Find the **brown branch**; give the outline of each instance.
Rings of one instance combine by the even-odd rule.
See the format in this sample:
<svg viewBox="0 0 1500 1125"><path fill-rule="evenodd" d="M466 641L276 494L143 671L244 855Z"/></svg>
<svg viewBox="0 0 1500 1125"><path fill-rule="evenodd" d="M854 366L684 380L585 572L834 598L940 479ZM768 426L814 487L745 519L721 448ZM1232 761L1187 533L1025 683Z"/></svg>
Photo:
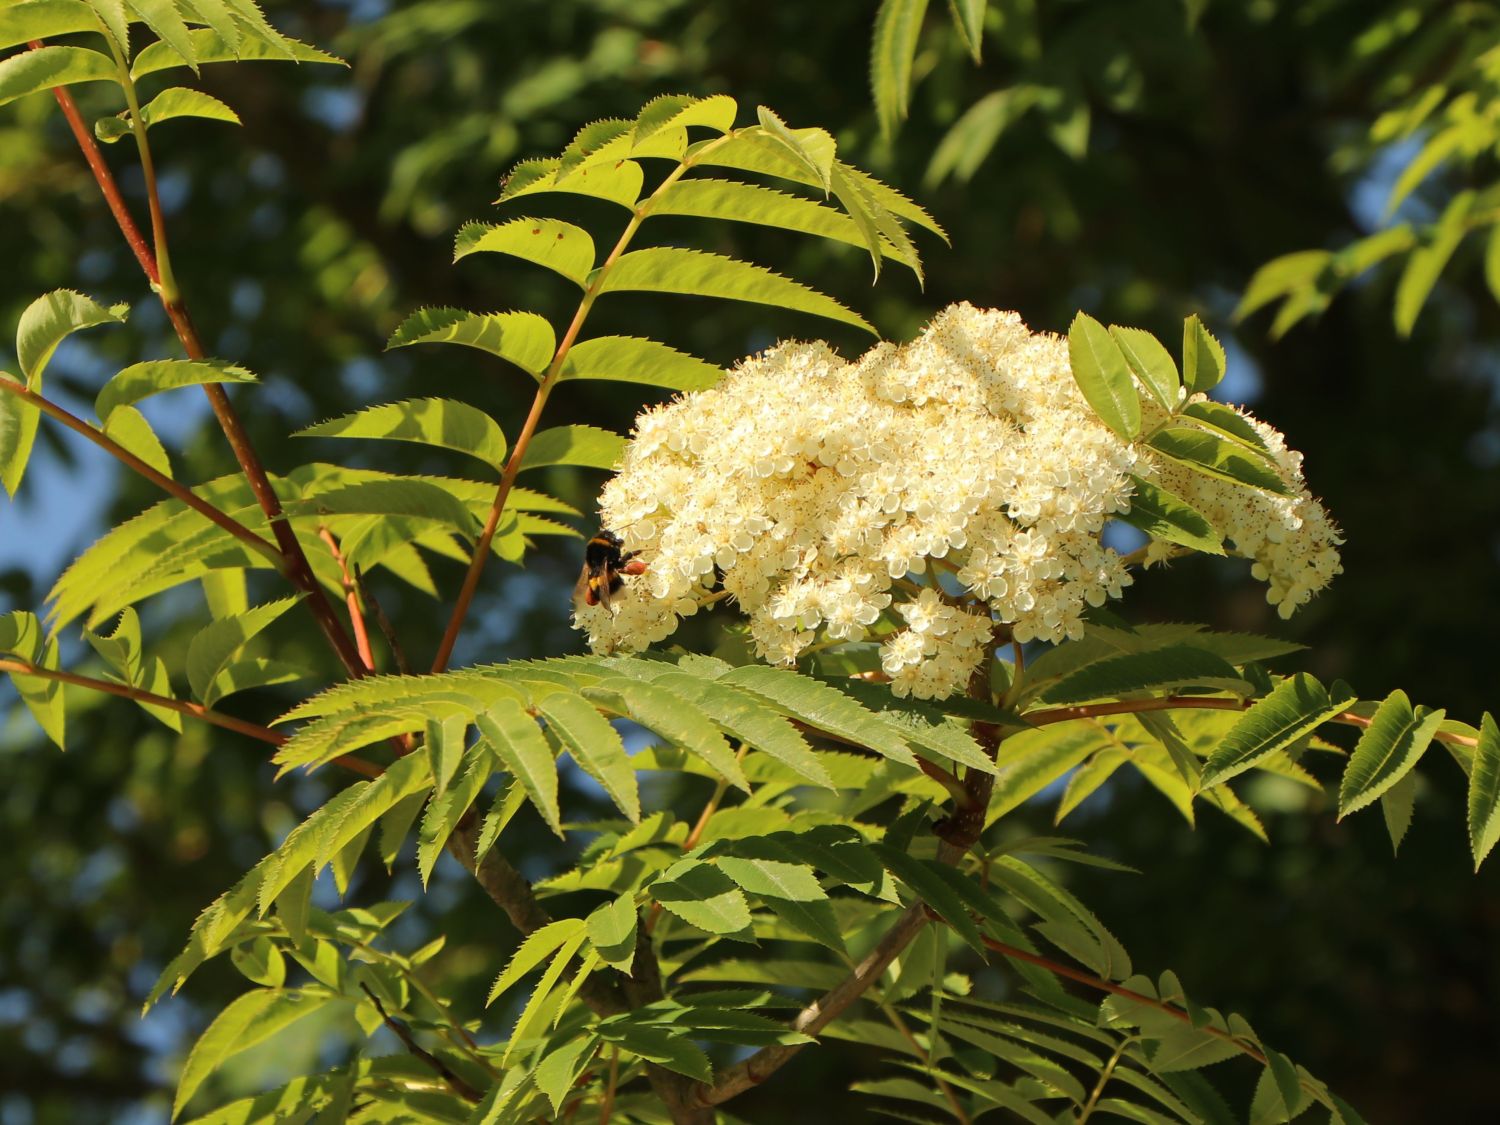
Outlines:
<svg viewBox="0 0 1500 1125"><path fill-rule="evenodd" d="M812 1036L837 1018L873 985L929 920L921 903L917 902L906 908L876 945L842 982L798 1013L790 1025L791 1030ZM802 1049L802 1043L764 1047L743 1061L723 1070L711 1086L701 1084L694 1090L695 1104L707 1107L720 1104L761 1083Z"/></svg>
<svg viewBox="0 0 1500 1125"><path fill-rule="evenodd" d="M350 676L359 679L363 674L359 656L316 578L244 427L223 388L212 383L204 387L208 400L257 501L270 524L282 558L281 569L294 584L308 595L304 601ZM122 233L160 299L189 358L202 361L206 355L180 294L166 292L157 257L136 225L90 131L67 90L59 86L52 91ZM32 49L40 48L41 42L32 42ZM150 203L155 214L159 201Z"/></svg>
<svg viewBox="0 0 1500 1125"><path fill-rule="evenodd" d="M483 1094L458 1075L439 1058L418 1044L408 1028L389 1014L376 994L362 982L360 986L375 1006L383 1022L400 1040L408 1052L435 1071L457 1095L472 1103L481 1102Z"/></svg>
<svg viewBox="0 0 1500 1125"><path fill-rule="evenodd" d="M50 400L9 379L0 378L0 391L18 398L99 446L123 464L206 518L269 560L280 569L285 561L276 546L210 503L199 497L186 487L162 473L121 446L102 431Z"/></svg>

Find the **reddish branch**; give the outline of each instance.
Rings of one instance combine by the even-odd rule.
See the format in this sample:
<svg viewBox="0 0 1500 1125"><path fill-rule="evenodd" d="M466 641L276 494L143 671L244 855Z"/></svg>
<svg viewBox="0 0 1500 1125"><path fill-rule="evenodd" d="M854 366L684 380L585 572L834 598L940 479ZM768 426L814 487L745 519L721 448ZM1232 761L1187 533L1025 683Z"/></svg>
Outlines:
<svg viewBox="0 0 1500 1125"><path fill-rule="evenodd" d="M316 578L244 427L222 387L210 384L203 387L217 419L257 501L270 524L282 558L282 570L293 583L308 595L304 600L351 678L364 675L359 656ZM207 356L180 294L165 292L155 254L134 221L90 131L67 90L59 86L52 91L120 229L164 307L189 358L202 361ZM150 204L155 214L160 206L153 194ZM32 49L42 46L33 41Z"/></svg>
<svg viewBox="0 0 1500 1125"><path fill-rule="evenodd" d="M343 589L357 651L363 666L367 672L374 673L374 662L364 618L360 605L360 592L335 537L327 527L320 527L319 534L340 569Z"/></svg>

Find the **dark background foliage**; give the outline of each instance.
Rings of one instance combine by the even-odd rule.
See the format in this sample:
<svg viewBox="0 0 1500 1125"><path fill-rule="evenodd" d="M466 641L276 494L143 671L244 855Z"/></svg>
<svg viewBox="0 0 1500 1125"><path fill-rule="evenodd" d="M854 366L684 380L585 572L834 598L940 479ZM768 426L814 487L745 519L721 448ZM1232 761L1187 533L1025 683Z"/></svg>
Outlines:
<svg viewBox="0 0 1500 1125"><path fill-rule="evenodd" d="M927 290L898 269L870 289L867 259L750 231L719 232L739 253L821 283L899 340L950 300L1019 310L1033 327L1062 331L1076 308L1171 335L1184 314L1199 310L1231 349L1229 392L1284 430L1347 536L1344 576L1292 623L1278 622L1243 565L1196 559L1144 578L1122 604L1127 616L1290 634L1310 646L1302 666L1378 698L1395 687L1467 721L1498 701L1486 637L1499 630L1500 461L1495 302L1461 256L1405 342L1391 328L1391 277L1377 274L1275 344L1262 317L1237 326L1228 316L1253 269L1279 252L1341 243L1371 228L1382 192L1381 164L1338 159L1372 117L1372 78L1348 67L1349 43L1386 3L1215 0L1192 29L1179 0L1042 0L992 5L1010 21L974 68L933 5L911 116L891 147L879 141L866 73L874 3L744 5L723 0L420 0L269 4L283 30L343 54L351 69L253 65L207 68L202 84L240 111L244 129L191 121L154 133L180 277L210 349L263 374L267 387L237 396L273 470L348 451L284 437L293 428L361 404L423 393L462 397L494 413L513 434L530 397L513 375L460 348L380 354L397 317L422 304L566 311L564 292L525 266L449 259L459 222L489 216L500 176L517 158L557 151L585 121L626 114L659 92L722 93L834 131L843 152L922 201L952 233L952 249L926 237ZM1489 1120L1500 986L1500 874L1470 875L1458 773L1434 761L1398 859L1375 816L1336 825L1330 809L1255 792L1272 838L1268 847L1209 810L1194 833L1156 793L1118 782L1063 827L1144 875L1082 874L1076 886L1150 973L1171 966L1200 1001L1249 1014L1261 1033L1380 1123ZM240 982L219 963L143 1023L138 1004L195 915L323 796L324 779L274 781L259 747L198 728L178 737L113 701L74 716L67 755L48 748L24 715L0 729L0 838L10 843L0 887L0 1122L160 1121L180 1052ZM58 354L52 383L86 400L114 365L175 348L48 97L7 108L0 122L0 305L7 325L37 293L64 285L137 306L130 325ZM39 456L23 502L0 513L0 607L37 607L64 554L156 498L65 442ZM578 546L570 541L489 571L459 661L551 654L579 647L565 620ZM1046 114L1028 114L1009 128L970 180L923 186L923 172L947 126L973 101L1026 73L1068 84L1091 113L1082 152ZM626 325L724 363L782 336L824 334L824 326L773 311L627 297L600 307L598 331ZM446 859L405 933L416 943L440 915L452 935L440 971L481 983L515 939L492 905ZM733 1110L747 1121L808 1120L810 1090L829 1106L873 1061L846 1045L809 1052ZM180 475L199 478L233 467L198 400L181 391L152 417L181 440ZM446 610L406 589L379 590L418 662L431 654ZM637 389L585 383L588 393L561 399L551 420L628 426ZM171 664L202 615L196 593L163 599L145 625ZM244 1083L319 1058L315 1035L231 1071ZM351 892L357 901L416 892L410 867L389 877L370 867ZM509 832L538 872L557 867L539 824L522 818ZM546 483L588 512L598 479L575 470ZM122 145L108 155L139 210L140 181ZM280 654L327 669L311 631ZM1050 831L1050 803L1016 812L1017 830ZM236 704L264 716L285 701L266 691ZM1226 1063L1214 1073L1230 1087L1255 1077ZM434 573L446 600L461 576L452 566ZM86 88L84 109L117 110Z"/></svg>

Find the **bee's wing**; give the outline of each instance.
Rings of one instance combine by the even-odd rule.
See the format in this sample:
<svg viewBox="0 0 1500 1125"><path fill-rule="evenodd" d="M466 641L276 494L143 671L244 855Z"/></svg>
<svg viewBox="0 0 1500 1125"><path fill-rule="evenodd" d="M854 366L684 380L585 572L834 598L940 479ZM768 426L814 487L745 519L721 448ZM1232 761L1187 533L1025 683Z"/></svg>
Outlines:
<svg viewBox="0 0 1500 1125"><path fill-rule="evenodd" d="M586 565L581 571L572 593L572 602L575 612L579 612L587 606L593 604L590 599L589 571Z"/></svg>

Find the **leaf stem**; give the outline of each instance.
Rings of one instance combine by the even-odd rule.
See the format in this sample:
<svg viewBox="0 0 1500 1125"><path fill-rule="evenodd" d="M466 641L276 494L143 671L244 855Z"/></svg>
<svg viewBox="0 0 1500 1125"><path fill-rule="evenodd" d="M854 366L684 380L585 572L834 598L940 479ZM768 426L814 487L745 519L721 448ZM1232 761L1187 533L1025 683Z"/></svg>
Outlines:
<svg viewBox="0 0 1500 1125"><path fill-rule="evenodd" d="M137 91L121 48L112 35L105 35L114 58L129 111L131 129L140 159L152 230L154 255L157 266L157 290L164 304L169 306L180 302L180 296L170 262L164 217L159 198L154 162L147 139L147 127L142 117Z"/></svg>
<svg viewBox="0 0 1500 1125"><path fill-rule="evenodd" d="M1085 1125L1096 1107L1109 1080L1128 1046L1134 1041L1130 1037L1121 1040L1100 1073L1099 1078L1086 1103L1081 1108L1076 1120L1076 1125Z"/></svg>
<svg viewBox="0 0 1500 1125"><path fill-rule="evenodd" d="M285 570L285 560L275 545L125 449L103 432L54 402L16 382L0 377L0 391L17 397L97 445L123 464L221 528L273 563L278 569Z"/></svg>
<svg viewBox="0 0 1500 1125"><path fill-rule="evenodd" d="M434 674L446 670L490 551L491 544L509 496L550 393L558 381L564 363L608 275L648 215L653 202L688 171L703 153L730 139L735 134L731 132L706 146L691 158L684 158L653 192L635 208L631 218L605 260L595 271L538 387L529 413L515 442L502 474L486 523L476 543L466 575L432 667Z"/></svg>

